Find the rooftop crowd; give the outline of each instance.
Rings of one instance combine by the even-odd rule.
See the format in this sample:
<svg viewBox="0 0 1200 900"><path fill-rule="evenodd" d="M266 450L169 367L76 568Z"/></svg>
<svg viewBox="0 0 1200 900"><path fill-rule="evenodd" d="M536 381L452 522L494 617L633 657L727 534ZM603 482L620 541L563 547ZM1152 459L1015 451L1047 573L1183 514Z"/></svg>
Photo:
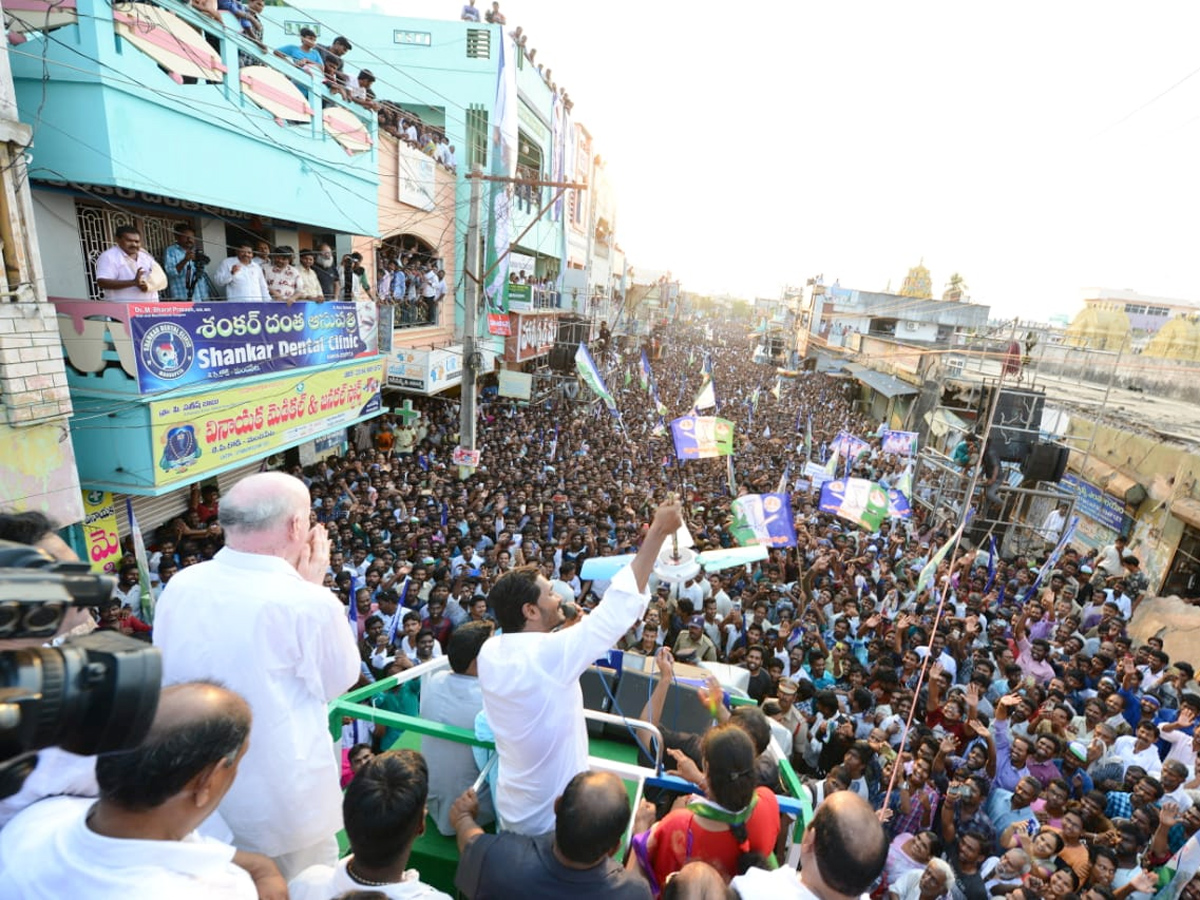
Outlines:
<svg viewBox="0 0 1200 900"><path fill-rule="evenodd" d="M335 694L448 656L449 668L383 690L375 706L496 735L500 784L470 791L483 761L461 746L426 740L417 754L396 730L357 719L343 724L341 818L353 852L336 866L290 868L279 846L233 844L275 858L297 897L331 897L345 889L382 885L387 896L418 896L406 858L429 810L432 826L459 843L458 887L468 897L513 896L522 884L532 896L727 896L815 896L1037 900L1168 900L1200 893L1200 814L1194 728L1200 697L1189 662L1168 657L1158 639L1135 644L1125 629L1147 586L1123 540L1096 550L1070 546L1035 588L1042 558L995 558L963 542L918 594L918 574L950 532L920 518L888 520L873 534L821 511L801 472L810 415L814 461L841 430L866 438L872 449L852 464L854 474L895 485L909 464L879 450L878 425L856 411L849 381L817 372L781 380L772 367L755 364L743 330L712 324L673 326L652 366L657 398L674 416L686 414L701 383L701 359L710 354L719 415L736 423L732 487L725 459L677 462L650 392L638 386L638 351L596 350L622 414L619 420L598 404L523 406L496 397L481 407L481 467L463 481L449 458L458 441L458 404L433 398L414 402L419 417L386 415L351 430L347 452L294 471L310 522L328 532L328 566L312 567L320 551L296 555L296 568L341 601L337 627L354 644L352 669L338 669ZM503 643L530 631L577 635L564 686L596 658L585 638L654 658L655 688L641 715L662 727L670 768L700 787L690 802L666 795L633 811L620 783L598 773L564 772L541 818L514 802L512 779L531 748L512 737L512 710L488 680L505 665L527 677ZM581 580L586 559L657 548L677 516L686 522L700 550L729 547L732 494L775 492L782 477L793 504L797 542L752 565L708 573L679 586L656 584L644 560L607 581ZM190 511L160 529L150 559L163 609L199 588L199 570L245 522L253 503L196 490ZM800 772L819 823L845 811L845 794L873 810L873 833L843 850L848 882L812 860L838 830L812 827L800 848L790 847L793 820L779 810L780 758ZM713 707L713 727L701 735L673 732L664 709L679 664L719 661L741 668L751 704L728 706L717 683L699 689ZM124 561L116 603L98 613L98 626L141 635L136 564ZM573 701L563 692L529 722L545 768L562 764L569 744L547 740ZM610 859L633 812L638 835L626 867ZM219 638L237 608L217 605L203 627ZM242 769L271 770L280 760L249 756ZM797 880L784 861L799 856L811 873ZM271 824L284 840L306 816ZM493 836L482 830L497 818L515 827ZM187 652L165 641L167 666ZM203 648L202 634L189 630L187 644ZM155 643L171 619L155 619Z"/></svg>

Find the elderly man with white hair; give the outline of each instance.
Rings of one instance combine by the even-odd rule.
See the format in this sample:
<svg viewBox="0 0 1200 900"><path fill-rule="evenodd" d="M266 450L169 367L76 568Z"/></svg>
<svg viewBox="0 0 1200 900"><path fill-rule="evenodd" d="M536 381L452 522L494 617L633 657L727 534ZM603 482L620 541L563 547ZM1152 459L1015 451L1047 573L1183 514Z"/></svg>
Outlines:
<svg viewBox="0 0 1200 900"><path fill-rule="evenodd" d="M327 703L354 685L360 670L360 656L340 602L322 584L329 561L329 542L323 525L310 525L310 498L304 483L289 475L271 472L253 475L236 484L222 500L219 516L227 545L210 561L185 569L172 578L157 603L154 642L162 649L165 684L204 679L218 680L247 699L254 716L248 749L238 779L219 807L232 832L235 846L272 857L287 879L313 864L333 865L337 859L336 833L341 826L340 766L327 727Z"/></svg>

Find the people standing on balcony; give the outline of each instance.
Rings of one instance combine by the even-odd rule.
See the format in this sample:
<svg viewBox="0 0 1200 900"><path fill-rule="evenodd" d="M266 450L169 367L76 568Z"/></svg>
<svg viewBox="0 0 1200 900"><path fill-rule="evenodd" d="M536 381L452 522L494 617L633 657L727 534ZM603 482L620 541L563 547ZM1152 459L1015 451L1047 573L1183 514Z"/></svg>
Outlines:
<svg viewBox="0 0 1200 900"><path fill-rule="evenodd" d="M485 13L485 19L488 23L502 26L506 24L506 17L500 12L498 0L494 0L491 9Z"/></svg>
<svg viewBox="0 0 1200 900"><path fill-rule="evenodd" d="M336 72L341 73L344 67L343 56L353 48L351 44L344 36L337 36L329 47L316 43L316 49L321 58L323 68L328 71L330 65Z"/></svg>
<svg viewBox="0 0 1200 900"><path fill-rule="evenodd" d="M340 277L333 250L327 242L321 242L318 247L313 268L319 280L323 295L326 300L336 300L340 295Z"/></svg>
<svg viewBox="0 0 1200 900"><path fill-rule="evenodd" d="M470 0L467 4L463 6L461 16L461 21L480 22L480 11L475 5L475 0Z"/></svg>
<svg viewBox="0 0 1200 900"><path fill-rule="evenodd" d="M254 253L251 243L247 241L240 244L236 249L236 254L223 260L214 278L215 283L224 289L227 301L258 302L270 300L269 290L261 266L254 264Z"/></svg>
<svg viewBox="0 0 1200 900"><path fill-rule="evenodd" d="M275 49L274 54L278 57L289 60L298 67L317 72L323 70L323 59L317 49L317 36L315 30L305 27L300 30L301 45L288 45Z"/></svg>
<svg viewBox="0 0 1200 900"><path fill-rule="evenodd" d="M372 86L376 79L369 69L362 69L356 77L356 84L349 89L350 99L368 109L375 110L379 108Z"/></svg>
<svg viewBox="0 0 1200 900"><path fill-rule="evenodd" d="M292 265L293 248L289 246L276 246L272 254L270 266L263 270L270 298L275 301L285 302L289 305L296 301L299 282L299 271Z"/></svg>
<svg viewBox="0 0 1200 900"><path fill-rule="evenodd" d="M265 270L271 265L270 254L271 247L268 241L261 239L254 240L254 254L252 262L261 268Z"/></svg>
<svg viewBox="0 0 1200 900"><path fill-rule="evenodd" d="M422 277L421 292L422 302L425 307L427 320L432 324L437 324L437 290L438 276L432 266L426 265L422 267Z"/></svg>
<svg viewBox="0 0 1200 900"><path fill-rule="evenodd" d="M305 250L300 253L300 267L297 273L297 286L294 300L323 302L325 298L320 280L314 266L316 251Z"/></svg>
<svg viewBox="0 0 1200 900"><path fill-rule="evenodd" d="M175 243L168 247L164 253L164 264L168 285L168 299L204 302L209 299L208 281L203 266L197 264L194 229L186 223L179 223L174 227Z"/></svg>
<svg viewBox="0 0 1200 900"><path fill-rule="evenodd" d="M372 299L372 289L363 266L361 253L355 251L344 256L342 260L342 300L358 302Z"/></svg>
<svg viewBox="0 0 1200 900"><path fill-rule="evenodd" d="M159 291L167 287L167 278L164 271L149 253L142 249L140 231L132 224L117 227L115 238L116 245L103 252L97 259L95 265L96 284L104 291L103 300L116 302L152 302L159 299Z"/></svg>

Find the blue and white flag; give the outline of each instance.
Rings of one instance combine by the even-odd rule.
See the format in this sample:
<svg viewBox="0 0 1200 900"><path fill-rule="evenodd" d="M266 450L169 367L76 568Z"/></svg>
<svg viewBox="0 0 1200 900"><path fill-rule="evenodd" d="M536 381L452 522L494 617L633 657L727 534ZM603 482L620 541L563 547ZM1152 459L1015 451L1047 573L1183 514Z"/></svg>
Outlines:
<svg viewBox="0 0 1200 900"><path fill-rule="evenodd" d="M602 399L609 410L616 410L616 401L607 388L601 375L585 345L581 342L578 346L575 356L575 364L579 375L592 392Z"/></svg>
<svg viewBox="0 0 1200 900"><path fill-rule="evenodd" d="M709 458L732 455L733 449L733 440L734 426L732 422L718 417L684 416L671 421L671 428L677 457L684 460Z"/></svg>
<svg viewBox="0 0 1200 900"><path fill-rule="evenodd" d="M1075 515L1071 518L1058 543L1039 570L1035 579L1026 592L1025 600L1035 596L1037 589L1046 576L1055 568L1067 545L1073 537L1079 522L1079 516Z"/></svg>
<svg viewBox="0 0 1200 900"><path fill-rule="evenodd" d="M997 567L997 548L994 534L990 536L989 557L987 569L988 577L984 590L985 594L991 591L996 577Z"/></svg>
<svg viewBox="0 0 1200 900"><path fill-rule="evenodd" d="M887 490L888 504L888 518L910 518L912 515L912 508L907 498L903 493L898 490L893 488Z"/></svg>
<svg viewBox="0 0 1200 900"><path fill-rule="evenodd" d="M127 497L126 502L127 515L130 525L135 557L138 573L140 592L138 615L145 624L153 625L155 606L155 599L152 589L147 554L142 532L133 509L131 498Z"/></svg>
<svg viewBox="0 0 1200 900"><path fill-rule="evenodd" d="M640 368L641 374L640 379L641 385L644 390L651 390L653 383L653 373L644 348L640 354Z"/></svg>
<svg viewBox="0 0 1200 900"><path fill-rule="evenodd" d="M774 547L795 546L797 542L793 514L789 495L785 493L770 493L766 494L745 494L732 501L731 508L734 519L730 532L741 546L758 545Z"/></svg>

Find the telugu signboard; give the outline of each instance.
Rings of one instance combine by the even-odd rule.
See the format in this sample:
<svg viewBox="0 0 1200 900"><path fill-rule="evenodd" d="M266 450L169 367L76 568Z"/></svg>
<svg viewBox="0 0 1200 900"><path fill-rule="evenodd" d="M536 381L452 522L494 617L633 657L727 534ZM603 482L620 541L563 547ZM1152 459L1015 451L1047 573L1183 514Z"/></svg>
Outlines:
<svg viewBox="0 0 1200 900"><path fill-rule="evenodd" d="M505 342L505 360L509 362L522 362L550 352L557 338L558 330L558 319L557 315L511 313L512 332Z"/></svg>
<svg viewBox="0 0 1200 900"><path fill-rule="evenodd" d="M430 350L411 348L396 349L388 358L387 373L388 386L426 394L433 394L462 383L462 356L461 345Z"/></svg>
<svg viewBox="0 0 1200 900"><path fill-rule="evenodd" d="M299 369L376 355L374 304L369 316L362 315L354 302L278 304L222 302L213 304L130 304L130 330L135 352L138 384L142 393L154 393L189 385Z"/></svg>
<svg viewBox="0 0 1200 900"><path fill-rule="evenodd" d="M1090 519L1105 528L1117 533L1127 533L1130 519L1126 512L1124 503L1118 498L1108 494L1099 488L1071 474L1064 474L1060 482L1060 486L1076 494L1075 511L1080 515Z"/></svg>
<svg viewBox="0 0 1200 900"><path fill-rule="evenodd" d="M121 558L117 518L112 494L106 491L84 490L83 495L84 518L81 523L87 554L87 561L94 573L116 575L118 564Z"/></svg>
<svg viewBox="0 0 1200 900"><path fill-rule="evenodd" d="M156 455L155 485L166 485L195 480L196 475L221 469L232 463L260 457L308 438L351 424L380 410L384 360L374 360L348 363L292 380L278 380L229 387L179 398L150 402L151 433Z"/></svg>

